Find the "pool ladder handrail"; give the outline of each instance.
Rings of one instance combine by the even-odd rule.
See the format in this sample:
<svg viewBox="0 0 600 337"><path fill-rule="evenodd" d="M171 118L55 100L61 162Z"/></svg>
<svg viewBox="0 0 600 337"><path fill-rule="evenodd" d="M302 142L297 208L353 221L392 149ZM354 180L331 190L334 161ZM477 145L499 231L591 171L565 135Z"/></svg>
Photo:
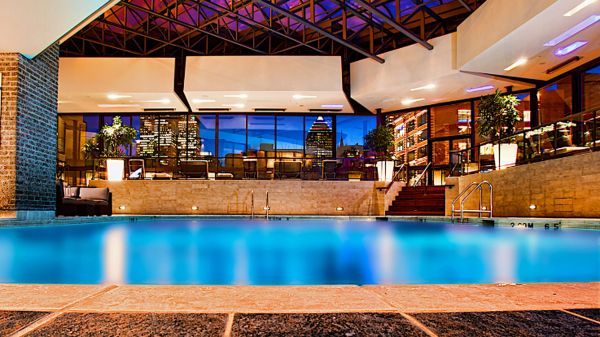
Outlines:
<svg viewBox="0 0 600 337"><path fill-rule="evenodd" d="M265 205L264 209L266 213L266 219L269 220L269 213L270 209L269 202L269 193L267 189L266 194L266 207Z"/></svg>
<svg viewBox="0 0 600 337"><path fill-rule="evenodd" d="M251 190L251 219L254 219L254 190Z"/></svg>
<svg viewBox="0 0 600 337"><path fill-rule="evenodd" d="M464 220L464 213L477 213L481 218L482 214L487 213L489 218L492 218L493 214L493 188L492 184L488 181L479 182L473 182L467 186L464 190L459 193L457 197L453 201L451 207L451 220L454 224L456 213L460 213L460 222L462 223ZM479 209L475 210L464 209L464 203L470 196L475 190L479 190ZM483 186L487 186L489 189L489 209L483 207L482 203L483 199ZM456 202L460 200L460 210L456 210L455 207Z"/></svg>

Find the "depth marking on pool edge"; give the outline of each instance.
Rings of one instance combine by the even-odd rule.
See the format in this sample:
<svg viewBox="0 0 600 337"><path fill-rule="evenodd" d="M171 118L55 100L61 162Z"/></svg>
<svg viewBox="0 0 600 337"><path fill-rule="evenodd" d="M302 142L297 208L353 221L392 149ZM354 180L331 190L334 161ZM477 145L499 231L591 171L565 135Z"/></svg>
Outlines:
<svg viewBox="0 0 600 337"><path fill-rule="evenodd" d="M87 295L82 298L76 300L69 303L48 315L44 316L37 320L26 326L25 326L9 336L10 337L20 337L25 335L47 324L63 314L70 308L76 305L99 296L108 292L116 288L116 285L110 285L105 287L94 293Z"/></svg>

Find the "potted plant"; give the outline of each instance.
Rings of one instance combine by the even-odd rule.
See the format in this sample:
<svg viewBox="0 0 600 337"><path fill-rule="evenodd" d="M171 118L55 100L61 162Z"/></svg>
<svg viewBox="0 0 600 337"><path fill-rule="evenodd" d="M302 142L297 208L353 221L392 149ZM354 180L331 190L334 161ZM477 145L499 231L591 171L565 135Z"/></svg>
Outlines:
<svg viewBox="0 0 600 337"><path fill-rule="evenodd" d="M519 111L515 108L519 104L519 100L513 95L501 95L500 91L496 90L494 94L482 97L479 106L479 115L477 121L478 125L477 129L480 136L484 138L490 138L494 143L493 147L495 164L498 169L514 166L517 157L518 145L509 143L504 137L514 134L516 123L520 121Z"/></svg>
<svg viewBox="0 0 600 337"><path fill-rule="evenodd" d="M394 136L392 128L385 126L378 126L377 128L373 129L367 133L364 138L365 144L367 148L376 152L378 157L377 167L379 179L379 181L385 181L387 182L392 180L394 163L390 156L390 149L394 143Z"/></svg>
<svg viewBox="0 0 600 337"><path fill-rule="evenodd" d="M114 181L122 180L124 175L124 160L121 158L126 155L121 147L131 145L136 138L137 132L134 128L122 124L120 116L114 116L112 125L107 125L103 126L95 137L87 141L83 147L83 151L86 157L102 157L106 158L107 176L107 180Z"/></svg>

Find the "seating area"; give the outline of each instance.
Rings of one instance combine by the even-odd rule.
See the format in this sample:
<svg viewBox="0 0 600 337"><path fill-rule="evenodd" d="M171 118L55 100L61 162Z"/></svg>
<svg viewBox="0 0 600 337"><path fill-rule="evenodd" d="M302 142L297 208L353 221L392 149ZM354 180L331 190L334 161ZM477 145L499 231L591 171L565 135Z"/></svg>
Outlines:
<svg viewBox="0 0 600 337"><path fill-rule="evenodd" d="M108 188L80 187L72 187L64 184L62 180L57 180L56 187L57 197L56 214L62 216L91 216L112 215L112 195Z"/></svg>

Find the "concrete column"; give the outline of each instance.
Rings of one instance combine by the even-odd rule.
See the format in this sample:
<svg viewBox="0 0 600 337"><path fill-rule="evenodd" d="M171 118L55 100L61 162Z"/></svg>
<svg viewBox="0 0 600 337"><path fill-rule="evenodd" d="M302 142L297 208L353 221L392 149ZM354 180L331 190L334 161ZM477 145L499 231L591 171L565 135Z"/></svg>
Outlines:
<svg viewBox="0 0 600 337"><path fill-rule="evenodd" d="M0 53L0 71L2 75L0 121L0 217L13 217L27 219L38 219L54 217L56 200L55 186L56 168L56 148L58 80L58 66L59 46L54 44L31 60L19 53Z"/></svg>

